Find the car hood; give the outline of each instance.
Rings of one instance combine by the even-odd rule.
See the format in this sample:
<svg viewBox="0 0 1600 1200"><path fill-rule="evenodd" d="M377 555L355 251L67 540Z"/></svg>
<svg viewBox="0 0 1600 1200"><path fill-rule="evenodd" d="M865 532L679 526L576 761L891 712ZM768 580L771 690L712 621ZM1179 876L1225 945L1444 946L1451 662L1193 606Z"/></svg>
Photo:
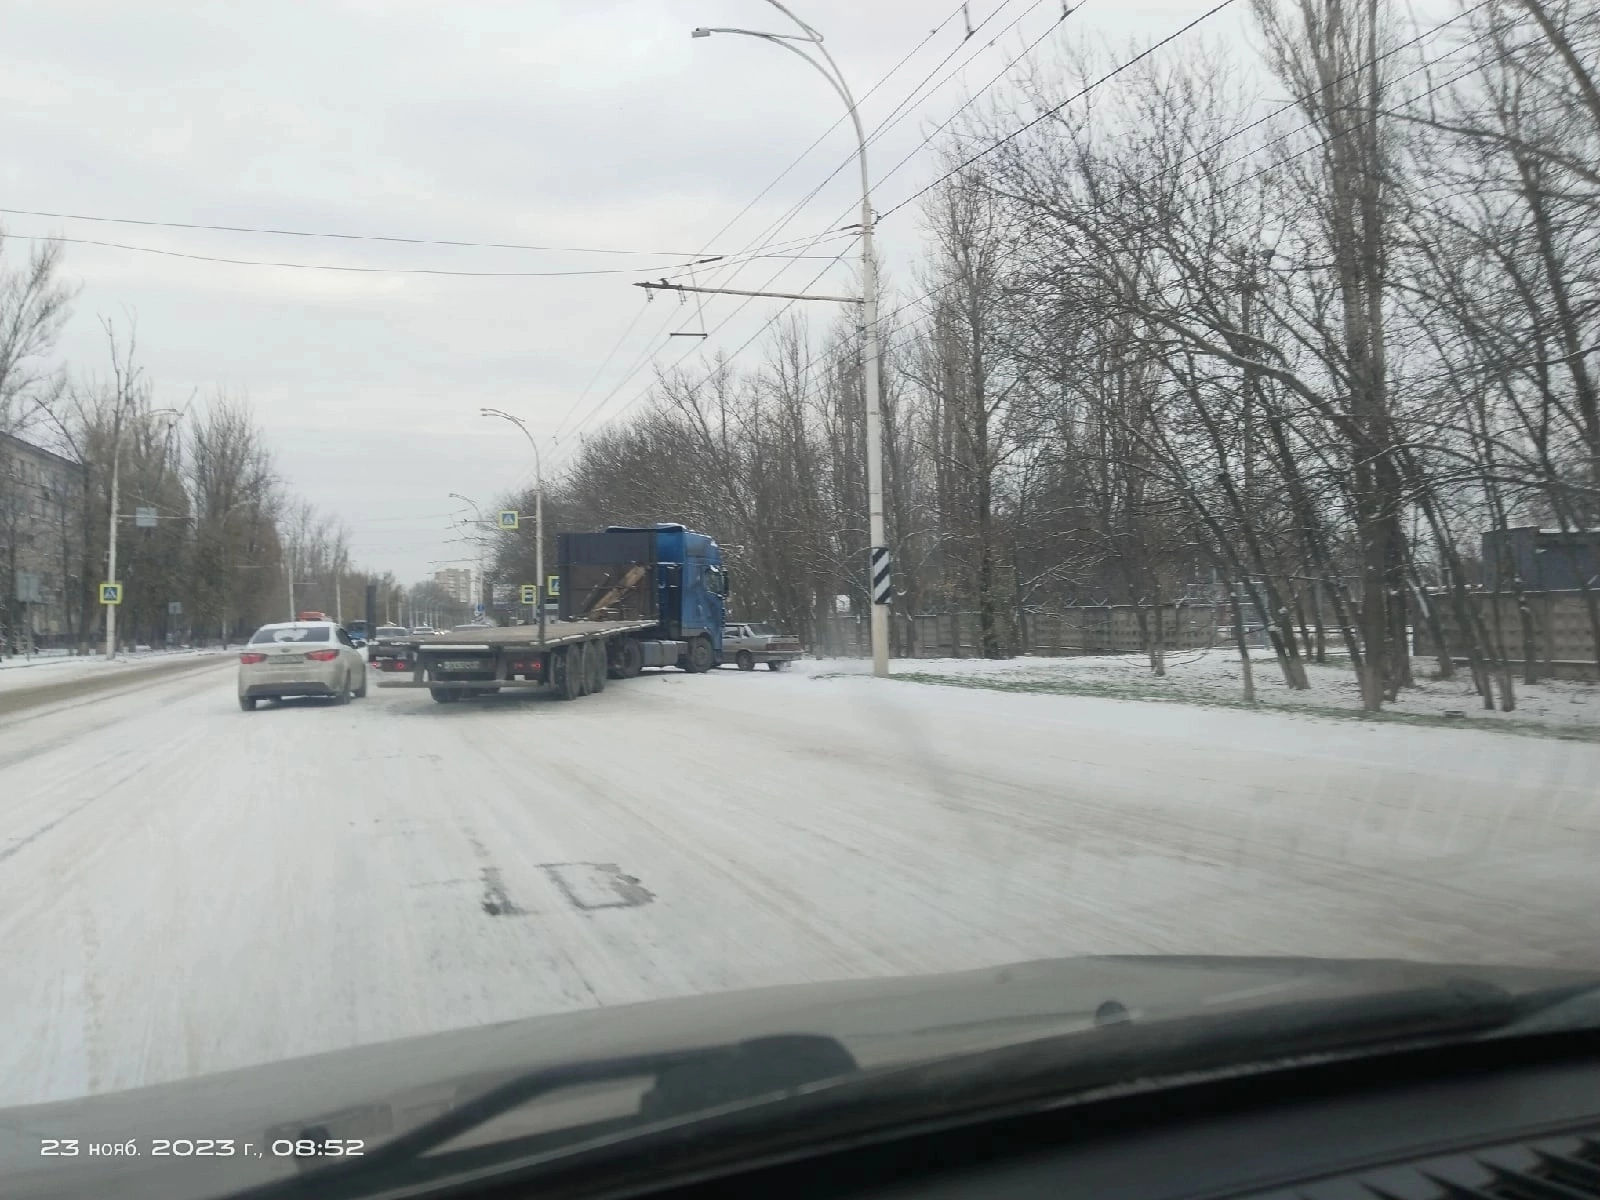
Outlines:
<svg viewBox="0 0 1600 1200"><path fill-rule="evenodd" d="M796 1033L821 1034L839 1041L863 1068L904 1064L1090 1028L1103 1005L1115 1001L1135 1020L1249 1009L1474 979L1520 994L1600 980L1596 975L1555 970L1408 963L1385 960L1106 956L1048 960L942 975L794 985L555 1014L301 1057L175 1082L49 1104L0 1110L0 1190L10 1197L102 1194L173 1199L221 1195L296 1172L292 1162L262 1152L274 1141L320 1126L324 1137L365 1140L368 1150L515 1076L542 1067ZM234 1139L232 1158L155 1158L150 1154L153 1138ZM41 1157L43 1139L77 1139L78 1157ZM132 1143L135 1155L90 1155L87 1146ZM247 1142L260 1157L243 1157L236 1148Z"/></svg>

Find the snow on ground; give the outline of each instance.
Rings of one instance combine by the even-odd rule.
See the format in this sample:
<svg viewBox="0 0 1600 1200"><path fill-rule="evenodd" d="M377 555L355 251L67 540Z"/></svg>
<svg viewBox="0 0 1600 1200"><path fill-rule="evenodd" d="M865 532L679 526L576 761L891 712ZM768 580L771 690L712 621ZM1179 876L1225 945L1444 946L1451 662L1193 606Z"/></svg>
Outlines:
<svg viewBox="0 0 1600 1200"><path fill-rule="evenodd" d="M86 655L71 655L61 652L47 652L30 657L10 656L0 659L0 690L24 688L78 678L84 672L112 674L155 662L226 653L218 649L155 650L145 649L133 652L121 652L116 659L107 661L101 653Z"/></svg>
<svg viewBox="0 0 1600 1200"><path fill-rule="evenodd" d="M972 686L1121 698L1242 706L1241 664L1235 651L1215 649L1175 652L1167 655L1165 677L1153 676L1146 655L1102 655L1067 657L1022 657L1004 660L962 659L894 659L890 673ZM1401 718L1443 719L1454 709L1465 723L1502 724L1526 733L1532 725L1600 737L1600 684L1554 680L1532 685L1515 682L1516 708L1510 712L1484 709L1464 668L1454 680L1437 680L1437 660L1413 659L1417 687L1404 689L1395 703L1385 705L1385 715ZM1271 651L1256 651L1252 656L1257 705L1266 710L1321 711L1328 715L1358 715L1361 708L1359 685L1348 663L1307 664L1310 690L1291 692ZM871 673L870 662L853 658L798 662L794 669L813 676Z"/></svg>
<svg viewBox="0 0 1600 1200"><path fill-rule="evenodd" d="M787 982L928 973L1088 952L1302 954L1600 966L1600 744L1193 706L926 686L797 672L655 673L569 704L536 694L437 706L422 691L380 690L342 708L312 701L238 711L232 670L223 662L81 704L6 718L0 743L0 1105L70 1098L360 1044L556 1011Z"/></svg>

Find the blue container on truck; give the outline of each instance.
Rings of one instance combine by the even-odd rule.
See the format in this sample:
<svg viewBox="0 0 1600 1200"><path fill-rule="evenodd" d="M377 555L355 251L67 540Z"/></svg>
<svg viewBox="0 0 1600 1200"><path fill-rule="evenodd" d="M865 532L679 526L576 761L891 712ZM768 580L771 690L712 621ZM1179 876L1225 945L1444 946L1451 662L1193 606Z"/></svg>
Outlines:
<svg viewBox="0 0 1600 1200"><path fill-rule="evenodd" d="M717 541L677 523L661 523L646 527L610 526L597 533L564 533L558 537L559 611L562 621L652 621L653 627L637 635L643 641L655 639L686 644L677 664L687 670L708 670L720 663L729 583Z"/></svg>

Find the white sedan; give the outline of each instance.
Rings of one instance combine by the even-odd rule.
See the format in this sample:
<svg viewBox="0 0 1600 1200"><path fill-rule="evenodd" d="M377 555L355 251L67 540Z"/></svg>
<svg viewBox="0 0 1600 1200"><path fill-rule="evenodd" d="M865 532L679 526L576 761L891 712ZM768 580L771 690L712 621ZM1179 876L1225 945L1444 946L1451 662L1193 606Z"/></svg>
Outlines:
<svg viewBox="0 0 1600 1200"><path fill-rule="evenodd" d="M260 699L280 699L290 696L328 696L340 703L367 695L366 661L345 630L332 621L297 621L265 625L258 629L239 658L238 700L241 710L252 711Z"/></svg>

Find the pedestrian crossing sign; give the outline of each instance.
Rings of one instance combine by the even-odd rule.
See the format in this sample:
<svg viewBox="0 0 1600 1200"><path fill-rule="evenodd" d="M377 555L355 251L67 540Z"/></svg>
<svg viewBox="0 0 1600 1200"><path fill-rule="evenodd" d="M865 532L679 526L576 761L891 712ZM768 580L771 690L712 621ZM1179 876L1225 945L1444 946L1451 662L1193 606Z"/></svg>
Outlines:
<svg viewBox="0 0 1600 1200"><path fill-rule="evenodd" d="M101 605L119 605L122 601L122 585L118 582L102 582L99 586L99 596Z"/></svg>
<svg viewBox="0 0 1600 1200"><path fill-rule="evenodd" d="M551 597L555 598L560 596L560 579L559 575L548 575L546 583L546 594Z"/></svg>
<svg viewBox="0 0 1600 1200"><path fill-rule="evenodd" d="M514 510L504 510L499 512L498 517L499 528L503 530L517 530L519 526L519 513Z"/></svg>

